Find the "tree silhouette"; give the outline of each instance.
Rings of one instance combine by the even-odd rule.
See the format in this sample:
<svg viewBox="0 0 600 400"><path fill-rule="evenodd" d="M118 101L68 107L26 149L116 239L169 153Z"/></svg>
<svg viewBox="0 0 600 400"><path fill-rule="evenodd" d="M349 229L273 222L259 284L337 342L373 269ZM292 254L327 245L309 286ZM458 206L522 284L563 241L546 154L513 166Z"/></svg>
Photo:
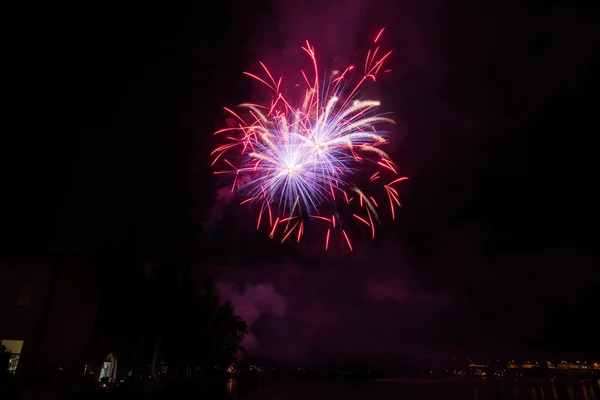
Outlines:
<svg viewBox="0 0 600 400"><path fill-rule="evenodd" d="M169 365L175 368L177 376L196 376L200 374L210 374L215 370L221 371L236 363L236 355L244 349L239 345L247 333L247 325L240 317L235 314L230 302L220 303L218 297L211 293L193 295L178 307L176 322L167 329L164 336L164 344L165 356Z"/></svg>
<svg viewBox="0 0 600 400"><path fill-rule="evenodd" d="M103 291L105 299L100 310L96 333L98 343L108 343L104 348L105 353L114 352L123 372L131 370L135 378L154 376L160 377L179 378L204 375L215 370L223 370L235 362L237 353L243 350L240 345L247 332L246 324L234 311L230 303L223 303L209 290L202 294L197 293L190 267L178 268L177 262L167 259L157 263L146 265L140 269L126 269L127 274L105 274Z"/></svg>

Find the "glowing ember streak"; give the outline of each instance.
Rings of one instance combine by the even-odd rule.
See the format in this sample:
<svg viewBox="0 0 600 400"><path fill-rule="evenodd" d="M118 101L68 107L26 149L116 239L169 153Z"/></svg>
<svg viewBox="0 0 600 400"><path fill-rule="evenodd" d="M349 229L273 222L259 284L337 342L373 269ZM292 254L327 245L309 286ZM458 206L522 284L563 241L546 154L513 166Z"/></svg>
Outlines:
<svg viewBox="0 0 600 400"><path fill-rule="evenodd" d="M350 250L351 251L353 251L353 249L350 241L348 235L347 235L345 230L342 230L342 232L344 236Z"/></svg>
<svg viewBox="0 0 600 400"><path fill-rule="evenodd" d="M241 204L259 204L257 228L259 230L264 211L268 212L269 237L274 238L281 231L283 243L294 231L298 242L304 233L306 220L311 218L327 225L325 247L329 248L331 229L339 229L346 246L352 251L352 245L340 217L352 216L371 231L371 236L375 238L375 223L380 223L375 191L387 194L389 201L392 219L396 217L394 208L400 206L399 192L392 186L408 178L397 176L397 167L383 149L389 140L389 133L379 127L395 122L377 111L380 101L363 99L359 95L362 84L369 81L375 82L379 72L391 53L380 50L383 28L375 36L374 47L366 55L363 76L353 77L358 69L351 65L341 71L334 71L321 82L315 50L308 41L302 49L308 54L313 70L311 74L300 70L305 86L291 101L282 93L282 78L276 79L264 64L260 63L265 74L243 73L272 91L272 99L267 105L244 103L239 106L247 112L241 115L226 107L226 111L236 122L214 134L224 134L226 142L212 152L213 166L224 165L215 174L233 174L231 189L240 193L243 198ZM368 187L359 187L355 180L363 173L368 174ZM351 202L357 195L359 202ZM351 85L353 78L359 84Z"/></svg>

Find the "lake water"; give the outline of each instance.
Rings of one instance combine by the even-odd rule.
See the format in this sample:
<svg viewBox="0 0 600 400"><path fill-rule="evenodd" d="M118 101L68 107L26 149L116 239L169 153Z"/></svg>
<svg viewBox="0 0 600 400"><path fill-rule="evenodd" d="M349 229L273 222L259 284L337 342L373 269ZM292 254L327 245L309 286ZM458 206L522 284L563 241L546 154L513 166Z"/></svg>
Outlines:
<svg viewBox="0 0 600 400"><path fill-rule="evenodd" d="M600 400L600 381L589 381L574 385L530 384L522 382L517 384L509 382L480 382L474 383L452 382L421 382L405 381L370 382L289 382L273 383L264 388L248 390L241 399L272 400L357 400L361 399L372 400L402 399L407 400L469 399L474 400L563 400ZM228 385L232 398L238 398L235 383Z"/></svg>

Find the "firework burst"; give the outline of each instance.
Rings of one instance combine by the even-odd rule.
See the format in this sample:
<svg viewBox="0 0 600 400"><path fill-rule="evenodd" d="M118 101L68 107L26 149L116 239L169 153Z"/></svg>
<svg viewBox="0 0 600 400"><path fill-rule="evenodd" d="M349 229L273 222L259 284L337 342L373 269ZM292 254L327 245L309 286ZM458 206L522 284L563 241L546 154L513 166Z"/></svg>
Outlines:
<svg viewBox="0 0 600 400"><path fill-rule="evenodd" d="M314 47L308 42L302 48L309 56L314 68L312 80L305 71L300 71L305 86L297 101L290 101L283 95L282 78L276 79L262 62L263 75L245 74L258 81L272 92L270 104L256 104L246 103L239 106L243 113L224 108L236 120L234 125L215 133L225 136L226 143L212 151L213 166L219 166L215 173L233 176L232 191L238 191L242 197L241 204L255 204L257 209L257 229L267 223L270 238L281 238L282 243L293 235L300 242L308 220L318 221L325 226L324 234L325 250L329 247L331 236L335 230L352 252L352 246L342 215L348 216L367 227L374 239L376 225L380 223L376 194L384 194L387 198L392 219L395 219L395 208L400 206L399 195L395 185L408 178L398 176L396 166L384 150L390 136L382 127L395 122L377 110L381 102L361 98L359 92L362 85L369 80L375 82L383 67L391 52L383 53L378 44L383 28L375 38L373 47L367 54L363 71L354 85L358 68L353 65L339 71L334 71L321 81Z"/></svg>

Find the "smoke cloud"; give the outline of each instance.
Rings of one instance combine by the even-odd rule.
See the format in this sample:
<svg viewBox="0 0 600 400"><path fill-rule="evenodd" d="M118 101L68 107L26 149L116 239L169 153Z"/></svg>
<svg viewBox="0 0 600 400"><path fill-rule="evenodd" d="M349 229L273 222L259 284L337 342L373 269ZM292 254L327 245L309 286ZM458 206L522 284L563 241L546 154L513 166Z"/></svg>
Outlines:
<svg viewBox="0 0 600 400"><path fill-rule="evenodd" d="M273 285L266 283L254 285L247 283L243 289L233 282L224 278L220 278L216 284L216 291L219 297L225 301L230 301L234 309L235 313L244 319L248 326L248 334L244 341L243 345L248 349L255 347L259 344L256 337L252 332L252 327L257 320L263 315L274 316L278 318L282 318L286 316L287 308L287 299L276 291Z"/></svg>
<svg viewBox="0 0 600 400"><path fill-rule="evenodd" d="M290 259L270 264L255 264L215 266L213 270L221 276L217 281L217 293L225 300L230 300L236 312L248 323L251 333L245 343L249 357L260 356L294 362L325 362L345 354L368 359L401 355L417 355L437 342L438 335L445 331L449 321L460 319L463 312L452 292L426 290L414 275L406 256L398 251L398 245L381 243L378 247L358 250L347 260L335 256L308 263ZM262 282L258 284L246 283L243 287L239 282Z"/></svg>

